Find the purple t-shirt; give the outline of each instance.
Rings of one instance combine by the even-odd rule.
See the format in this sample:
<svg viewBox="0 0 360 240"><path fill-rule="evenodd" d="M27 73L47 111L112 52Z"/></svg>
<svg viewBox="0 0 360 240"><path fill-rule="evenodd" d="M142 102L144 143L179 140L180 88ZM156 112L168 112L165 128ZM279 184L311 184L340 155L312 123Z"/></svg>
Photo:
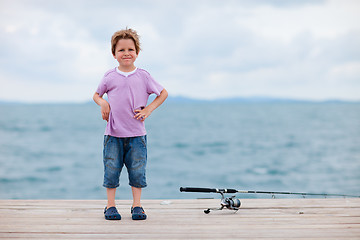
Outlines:
<svg viewBox="0 0 360 240"><path fill-rule="evenodd" d="M127 76L127 77L117 72L115 68L106 72L96 91L101 96L106 93L108 97L108 101L110 105L110 110L109 119L105 131L105 135L109 135L117 137L133 137L146 135L145 124L141 121L133 118L135 114L135 110L144 108L147 103L149 95L153 93L159 96L163 88L159 83L155 81L147 71L137 68L134 73Z"/></svg>

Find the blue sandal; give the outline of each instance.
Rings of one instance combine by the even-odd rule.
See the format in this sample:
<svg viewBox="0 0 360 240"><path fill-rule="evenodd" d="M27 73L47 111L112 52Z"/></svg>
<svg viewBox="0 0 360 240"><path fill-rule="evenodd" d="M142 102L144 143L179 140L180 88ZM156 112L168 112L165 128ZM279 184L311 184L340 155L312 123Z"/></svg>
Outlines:
<svg viewBox="0 0 360 240"><path fill-rule="evenodd" d="M144 220L148 217L147 216L145 213L144 209L141 207L137 207L133 208L133 207L131 208L132 218L134 220Z"/></svg>
<svg viewBox="0 0 360 240"><path fill-rule="evenodd" d="M108 210L107 207L105 207L104 213L106 221L107 220L121 220L121 216L118 212L116 208L117 207L110 207Z"/></svg>

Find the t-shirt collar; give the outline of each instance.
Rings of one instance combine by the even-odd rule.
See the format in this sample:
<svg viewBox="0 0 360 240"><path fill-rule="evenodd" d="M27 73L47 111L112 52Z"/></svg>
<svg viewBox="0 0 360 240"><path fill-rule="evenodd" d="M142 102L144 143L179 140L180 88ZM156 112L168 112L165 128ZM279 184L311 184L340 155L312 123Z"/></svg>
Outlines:
<svg viewBox="0 0 360 240"><path fill-rule="evenodd" d="M129 72L123 72L118 69L118 67L116 67L116 69L117 73L118 73L126 77L127 77L132 74L135 73L136 69L137 71L137 66L133 71Z"/></svg>

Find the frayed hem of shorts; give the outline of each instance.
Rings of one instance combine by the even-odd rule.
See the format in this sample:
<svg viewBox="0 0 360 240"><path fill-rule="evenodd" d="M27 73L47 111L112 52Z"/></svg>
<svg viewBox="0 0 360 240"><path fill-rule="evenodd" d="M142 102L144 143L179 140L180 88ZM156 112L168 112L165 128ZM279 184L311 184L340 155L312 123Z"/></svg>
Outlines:
<svg viewBox="0 0 360 240"><path fill-rule="evenodd" d="M118 188L120 185L119 184L115 186L103 185L103 187L108 188Z"/></svg>
<svg viewBox="0 0 360 240"><path fill-rule="evenodd" d="M129 184L131 187L139 188L143 188L147 187L147 185L139 186L137 186Z"/></svg>

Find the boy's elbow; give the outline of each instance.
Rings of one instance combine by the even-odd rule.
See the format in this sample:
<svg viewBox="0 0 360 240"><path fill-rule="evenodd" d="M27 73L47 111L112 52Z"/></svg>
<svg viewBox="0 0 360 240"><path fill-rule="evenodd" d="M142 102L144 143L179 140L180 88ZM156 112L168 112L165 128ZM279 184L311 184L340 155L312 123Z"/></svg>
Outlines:
<svg viewBox="0 0 360 240"><path fill-rule="evenodd" d="M168 93L166 89L164 88L161 92L160 94L164 97L165 100L168 96Z"/></svg>
<svg viewBox="0 0 360 240"><path fill-rule="evenodd" d="M98 93L96 91L93 96L93 100L96 102L99 97L100 97Z"/></svg>

